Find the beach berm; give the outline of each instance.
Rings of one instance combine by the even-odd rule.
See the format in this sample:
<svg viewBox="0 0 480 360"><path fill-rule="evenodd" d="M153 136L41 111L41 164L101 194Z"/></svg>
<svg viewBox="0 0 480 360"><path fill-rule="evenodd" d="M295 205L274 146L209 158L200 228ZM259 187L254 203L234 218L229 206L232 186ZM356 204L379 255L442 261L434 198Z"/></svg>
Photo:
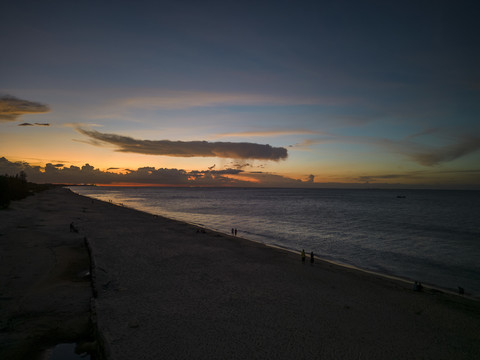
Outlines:
<svg viewBox="0 0 480 360"><path fill-rule="evenodd" d="M67 233L67 237L86 238L93 260L93 283L95 296L92 302L99 346L107 360L136 359L475 359L480 353L480 305L478 301L427 289L416 293L410 284L316 260L313 265L302 263L300 255L236 237L211 231L199 232L196 226L79 196L66 189L54 189L28 200L34 208L36 201L48 202L50 214L58 212L66 228L73 221L78 233ZM45 216L13 204L18 218L37 222ZM9 228L2 222L1 233L9 234ZM46 246L37 242L38 252ZM2 247L7 235L1 235ZM53 203L63 204L57 210ZM23 296L19 291L15 296Z"/></svg>

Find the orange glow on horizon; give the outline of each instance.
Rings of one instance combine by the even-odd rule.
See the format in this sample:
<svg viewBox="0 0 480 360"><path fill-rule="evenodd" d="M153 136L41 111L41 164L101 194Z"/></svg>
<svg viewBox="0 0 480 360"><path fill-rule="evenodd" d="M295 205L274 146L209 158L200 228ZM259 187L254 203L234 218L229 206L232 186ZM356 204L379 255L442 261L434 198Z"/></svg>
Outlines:
<svg viewBox="0 0 480 360"><path fill-rule="evenodd" d="M106 184L94 184L95 186L102 187L153 187L183 187L188 186L190 185L182 184L170 184L140 183L114 182L116 183Z"/></svg>
<svg viewBox="0 0 480 360"><path fill-rule="evenodd" d="M175 184L141 183L116 182L109 184L92 184L92 186L105 187L231 187L231 185L215 184ZM70 184L73 185L79 185L77 184Z"/></svg>
<svg viewBox="0 0 480 360"><path fill-rule="evenodd" d="M224 177L236 180L244 181L253 183L260 184L261 182L262 181L256 178L243 175L239 175L227 174L229 175L224 175Z"/></svg>
<svg viewBox="0 0 480 360"><path fill-rule="evenodd" d="M124 175L131 173L127 170L125 169L115 168L113 169L101 170L101 171L115 174Z"/></svg>

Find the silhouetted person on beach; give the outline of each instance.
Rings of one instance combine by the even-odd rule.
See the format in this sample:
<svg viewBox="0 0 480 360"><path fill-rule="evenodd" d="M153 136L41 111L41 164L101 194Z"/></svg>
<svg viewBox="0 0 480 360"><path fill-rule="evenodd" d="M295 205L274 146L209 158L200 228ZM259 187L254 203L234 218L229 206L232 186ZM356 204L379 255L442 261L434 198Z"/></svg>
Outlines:
<svg viewBox="0 0 480 360"><path fill-rule="evenodd" d="M234 231L234 235L237 236L237 230L235 227Z"/></svg>
<svg viewBox="0 0 480 360"><path fill-rule="evenodd" d="M302 263L306 263L305 262L306 257L305 252L303 248L301 254Z"/></svg>
<svg viewBox="0 0 480 360"><path fill-rule="evenodd" d="M234 235L234 228L231 229L231 234Z"/></svg>
<svg viewBox="0 0 480 360"><path fill-rule="evenodd" d="M314 263L314 255L313 250L310 255L310 262L312 266Z"/></svg>

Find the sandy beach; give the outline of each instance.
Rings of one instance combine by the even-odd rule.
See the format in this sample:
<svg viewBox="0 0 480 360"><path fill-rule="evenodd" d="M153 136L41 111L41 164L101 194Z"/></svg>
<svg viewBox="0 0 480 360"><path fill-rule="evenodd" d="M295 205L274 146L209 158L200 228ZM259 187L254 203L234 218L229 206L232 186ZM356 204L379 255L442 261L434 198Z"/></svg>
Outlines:
<svg viewBox="0 0 480 360"><path fill-rule="evenodd" d="M476 359L480 353L480 302L429 289L414 293L410 284L318 261L302 264L299 255L239 238L210 231L202 232L195 226L78 196L65 189L55 189L12 204L12 209L0 213L0 243L2 254L0 301L0 359L30 359L22 349L44 347L48 341L64 342L86 336L91 307L99 346L106 359L407 359ZM92 251L94 293L86 279L79 276L90 265L84 237ZM68 231L72 221L79 233Z"/></svg>
<svg viewBox="0 0 480 360"><path fill-rule="evenodd" d="M90 280L86 275L90 261L83 238L79 233L69 232L69 223L83 217L82 206L88 202L74 196L64 188L43 192L19 201L12 202L10 209L0 211L0 251L1 255L0 278L0 359L48 359L49 349L58 343L67 343L88 341L91 335L90 320L90 301L92 294Z"/></svg>

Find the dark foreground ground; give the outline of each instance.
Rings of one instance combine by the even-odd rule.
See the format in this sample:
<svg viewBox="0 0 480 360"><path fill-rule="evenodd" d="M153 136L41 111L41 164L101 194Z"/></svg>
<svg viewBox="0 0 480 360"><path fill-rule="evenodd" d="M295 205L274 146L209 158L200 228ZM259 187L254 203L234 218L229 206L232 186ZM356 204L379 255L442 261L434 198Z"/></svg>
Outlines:
<svg viewBox="0 0 480 360"><path fill-rule="evenodd" d="M90 301L92 297L92 290L88 273L90 260L81 234L68 231L70 222L81 218L83 214L82 204L72 201L63 201L69 199L74 200L73 194L68 194L65 189L56 189L28 197L11 203L10 209L0 211L0 359L39 359L48 358L48 349L59 343L66 343L91 341L93 333L90 324Z"/></svg>

